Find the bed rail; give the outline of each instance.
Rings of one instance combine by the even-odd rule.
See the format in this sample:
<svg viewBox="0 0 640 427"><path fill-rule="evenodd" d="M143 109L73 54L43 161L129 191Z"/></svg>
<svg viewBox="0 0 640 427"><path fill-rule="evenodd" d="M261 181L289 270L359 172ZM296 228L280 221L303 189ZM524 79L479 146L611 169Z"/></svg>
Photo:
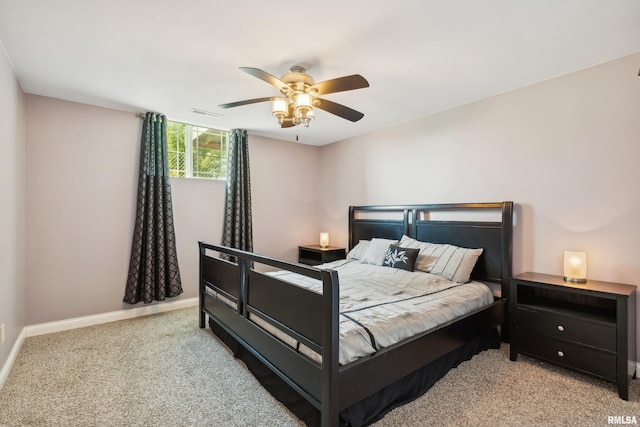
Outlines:
<svg viewBox="0 0 640 427"><path fill-rule="evenodd" d="M339 288L337 272L274 259L241 250L199 242L200 258L200 327L205 328L205 314L211 318L321 411L323 426L333 425L338 418L338 344ZM253 268L254 263L293 272L322 281L322 294L296 286L260 272ZM277 339L273 335L251 320L250 316L256 316L319 353L322 358L321 362L316 362L299 354L294 348ZM207 288L230 301L232 305L209 294ZM211 252L232 256L233 262L214 256Z"/></svg>

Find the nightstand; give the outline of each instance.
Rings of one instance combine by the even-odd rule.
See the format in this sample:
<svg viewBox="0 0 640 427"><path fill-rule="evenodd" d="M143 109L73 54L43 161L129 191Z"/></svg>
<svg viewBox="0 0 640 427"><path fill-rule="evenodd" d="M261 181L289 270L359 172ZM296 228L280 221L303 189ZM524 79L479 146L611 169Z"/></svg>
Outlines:
<svg viewBox="0 0 640 427"><path fill-rule="evenodd" d="M511 331L510 360L515 361L520 353L596 376L617 383L619 397L628 401L629 381L635 377L636 355L636 286L591 280L581 284L565 282L561 276L548 275L528 272L513 277L510 282L510 299Z"/></svg>
<svg viewBox="0 0 640 427"><path fill-rule="evenodd" d="M316 265L325 263L340 259L344 259L346 256L346 252L345 248L333 247L331 246L324 248L318 245L307 245L303 246L299 246L298 255L299 264L300 263L311 265Z"/></svg>

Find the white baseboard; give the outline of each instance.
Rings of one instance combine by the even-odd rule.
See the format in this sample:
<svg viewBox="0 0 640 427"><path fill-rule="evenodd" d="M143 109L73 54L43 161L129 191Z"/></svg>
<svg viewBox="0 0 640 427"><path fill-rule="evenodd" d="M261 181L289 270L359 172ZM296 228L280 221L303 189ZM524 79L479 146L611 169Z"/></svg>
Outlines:
<svg viewBox="0 0 640 427"><path fill-rule="evenodd" d="M190 307L198 305L199 301L198 297L192 298L160 303L159 304L147 305L135 308L64 320L28 326L24 327L14 345L9 357L0 371L0 390L1 390L7 378L25 338L51 333L58 332L116 321L138 317Z"/></svg>
<svg viewBox="0 0 640 427"><path fill-rule="evenodd" d="M8 358L3 367L0 371L0 391L4 384L4 383L8 376L17 356L26 336L24 328L14 344Z"/></svg>
<svg viewBox="0 0 640 427"><path fill-rule="evenodd" d="M199 301L198 297L192 298L160 303L160 304L147 305L135 308L69 319L28 326L25 327L26 333L26 337L36 336L51 333L64 331L78 328L138 317L190 307L197 305Z"/></svg>

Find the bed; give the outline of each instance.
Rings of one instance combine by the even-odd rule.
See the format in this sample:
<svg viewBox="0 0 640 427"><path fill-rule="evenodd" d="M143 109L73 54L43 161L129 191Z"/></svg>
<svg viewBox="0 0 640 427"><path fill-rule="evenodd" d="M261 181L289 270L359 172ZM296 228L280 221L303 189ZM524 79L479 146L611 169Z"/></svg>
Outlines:
<svg viewBox="0 0 640 427"><path fill-rule="evenodd" d="M511 274L513 211L513 202L427 205L353 206L349 208L349 257L356 253L361 242L428 242L432 245L482 249L468 279L473 283L493 285L493 293L487 302L464 313L427 327L424 331L376 346L370 353L346 358L341 350L341 322L346 317L341 311L340 262L316 267L292 263L248 252L200 242L200 327L205 328L207 316L211 328L247 366L270 392L309 425L335 426L340 425L366 425L377 420L393 408L421 395L449 370L483 350L498 347L501 339L508 342L508 281ZM301 278L314 283L315 288L292 283ZM230 260L222 259L219 254L225 254ZM365 316L355 320L359 324Z"/></svg>

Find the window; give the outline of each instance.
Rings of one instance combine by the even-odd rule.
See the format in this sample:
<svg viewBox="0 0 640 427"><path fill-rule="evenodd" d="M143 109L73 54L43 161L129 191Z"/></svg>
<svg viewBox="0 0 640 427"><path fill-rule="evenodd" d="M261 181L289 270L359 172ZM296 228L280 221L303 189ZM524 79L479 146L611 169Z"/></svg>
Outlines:
<svg viewBox="0 0 640 427"><path fill-rule="evenodd" d="M226 179L228 132L221 130L175 122L167 121L167 150L170 175L174 177L206 178L211 179Z"/></svg>

